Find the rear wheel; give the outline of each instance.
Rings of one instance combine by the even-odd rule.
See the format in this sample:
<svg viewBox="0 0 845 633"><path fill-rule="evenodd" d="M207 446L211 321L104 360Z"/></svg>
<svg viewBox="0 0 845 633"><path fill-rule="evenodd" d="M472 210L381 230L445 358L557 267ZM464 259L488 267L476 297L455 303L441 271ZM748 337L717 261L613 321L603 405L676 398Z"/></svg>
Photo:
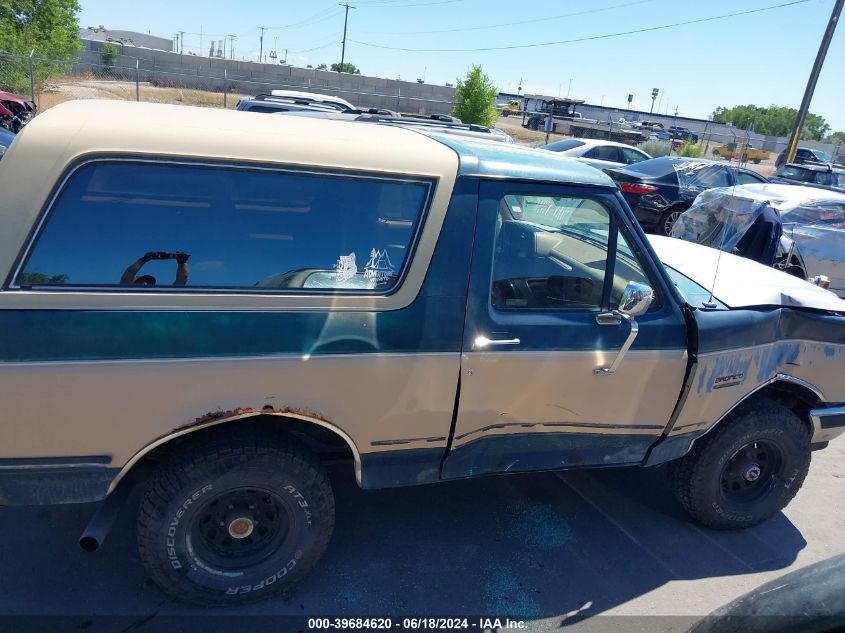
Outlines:
<svg viewBox="0 0 845 633"><path fill-rule="evenodd" d="M689 454L669 466L677 498L691 516L705 526L718 529L733 529L753 526L781 511L795 495L805 479L810 463L810 434L808 426L785 407L768 400L759 400L744 406L709 434L697 441Z"/></svg>
<svg viewBox="0 0 845 633"><path fill-rule="evenodd" d="M686 209L682 207L675 206L670 208L663 212L658 222L658 233L662 235L671 236L673 227L680 216Z"/></svg>
<svg viewBox="0 0 845 633"><path fill-rule="evenodd" d="M177 455L162 466L141 502L137 535L141 558L149 575L165 592L181 600L200 605L235 605L262 599L291 590L319 559L328 545L334 522L334 500L327 476L315 456L293 439L248 431L241 435L212 434L207 442Z"/></svg>

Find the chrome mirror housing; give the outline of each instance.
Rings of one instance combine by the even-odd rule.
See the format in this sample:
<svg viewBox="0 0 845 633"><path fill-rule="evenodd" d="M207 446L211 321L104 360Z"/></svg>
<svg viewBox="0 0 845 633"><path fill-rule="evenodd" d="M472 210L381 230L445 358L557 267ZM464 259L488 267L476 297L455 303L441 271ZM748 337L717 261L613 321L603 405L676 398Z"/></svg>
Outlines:
<svg viewBox="0 0 845 633"><path fill-rule="evenodd" d="M639 282L629 281L623 291L618 310L621 313L631 318L635 318L647 312L652 303L654 294L653 290L649 285Z"/></svg>

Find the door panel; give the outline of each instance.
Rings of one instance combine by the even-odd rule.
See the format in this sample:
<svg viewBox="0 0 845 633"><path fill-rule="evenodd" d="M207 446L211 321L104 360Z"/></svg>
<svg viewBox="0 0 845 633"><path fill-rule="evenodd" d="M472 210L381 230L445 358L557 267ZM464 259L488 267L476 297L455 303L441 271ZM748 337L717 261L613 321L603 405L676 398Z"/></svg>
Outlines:
<svg viewBox="0 0 845 633"><path fill-rule="evenodd" d="M595 318L619 296L626 281L649 275L635 238L615 239L621 211L614 195L581 188L482 183L462 358L461 390L453 440L441 474L445 478L500 472L633 463L639 463L667 423L681 389L687 361L684 317L668 299L659 298L650 312L637 319L640 332L615 374L595 375L594 370L610 366L632 329L626 322L601 326ZM530 200L552 200L547 210L531 209ZM571 201L588 201L572 208ZM513 196L526 202L513 205Z"/></svg>

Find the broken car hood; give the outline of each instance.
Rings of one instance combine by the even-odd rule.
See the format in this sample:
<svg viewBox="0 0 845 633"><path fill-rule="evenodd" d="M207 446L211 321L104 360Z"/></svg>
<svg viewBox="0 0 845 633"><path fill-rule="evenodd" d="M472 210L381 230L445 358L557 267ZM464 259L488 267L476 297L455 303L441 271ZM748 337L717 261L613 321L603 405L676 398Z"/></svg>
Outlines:
<svg viewBox="0 0 845 633"><path fill-rule="evenodd" d="M649 240L657 255L664 263L708 290L712 288L714 297L727 306L733 308L779 305L845 312L845 302L833 293L804 280L756 262L708 247L674 238L649 235Z"/></svg>

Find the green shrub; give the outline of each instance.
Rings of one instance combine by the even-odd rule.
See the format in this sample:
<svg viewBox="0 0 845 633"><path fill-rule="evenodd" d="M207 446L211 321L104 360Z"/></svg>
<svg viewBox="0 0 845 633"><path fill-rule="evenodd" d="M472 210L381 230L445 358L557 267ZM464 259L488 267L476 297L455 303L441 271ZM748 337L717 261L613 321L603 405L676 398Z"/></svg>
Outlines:
<svg viewBox="0 0 845 633"><path fill-rule="evenodd" d="M110 42L105 42L100 49L100 57L102 65L110 66L114 66L116 60L119 52L118 46Z"/></svg>
<svg viewBox="0 0 845 633"><path fill-rule="evenodd" d="M696 144L686 141L676 151L677 156L698 158L704 154L704 145L700 142Z"/></svg>
<svg viewBox="0 0 845 633"><path fill-rule="evenodd" d="M636 146L654 158L669 155L671 148L671 141L648 140Z"/></svg>
<svg viewBox="0 0 845 633"><path fill-rule="evenodd" d="M481 65L473 65L464 79L458 79L455 91L455 103L452 114L466 123L493 127L498 117L498 113L495 107L497 90L488 77L482 70Z"/></svg>

